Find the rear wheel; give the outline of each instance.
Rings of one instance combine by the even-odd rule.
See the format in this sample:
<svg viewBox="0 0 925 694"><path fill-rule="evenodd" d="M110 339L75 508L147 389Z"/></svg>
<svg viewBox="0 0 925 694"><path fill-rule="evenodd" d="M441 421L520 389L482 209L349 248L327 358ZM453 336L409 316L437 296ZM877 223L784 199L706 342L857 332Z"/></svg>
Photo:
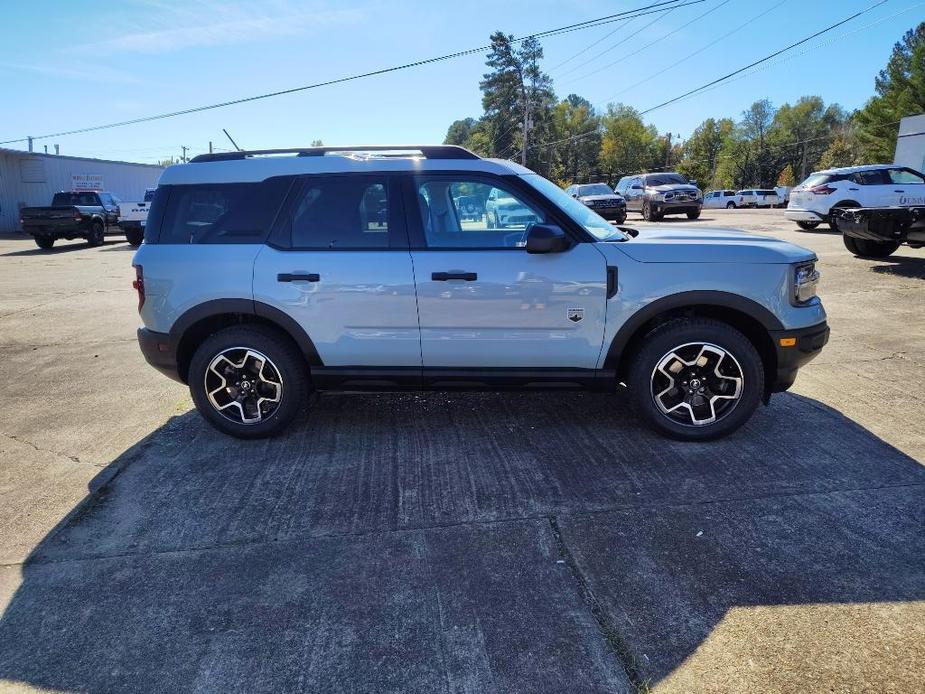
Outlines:
<svg viewBox="0 0 925 694"><path fill-rule="evenodd" d="M632 398L637 410L655 430L673 438L694 441L714 439L730 434L747 421L757 406L764 390L764 369L761 359L752 343L739 331L724 323L710 319L680 318L665 322L650 332L631 361L627 380Z"/></svg>
<svg viewBox="0 0 925 694"><path fill-rule="evenodd" d="M144 235L143 229L130 229L125 231L126 241L133 247L139 247L143 241Z"/></svg>
<svg viewBox="0 0 925 694"><path fill-rule="evenodd" d="M212 335L199 346L191 360L188 378L191 394L198 410L211 425L222 432L238 438L261 438L277 434L287 427L303 408L308 388L307 367L301 354L289 338L269 327L244 325L227 328Z"/></svg>
<svg viewBox="0 0 925 694"><path fill-rule="evenodd" d="M104 225L100 222L94 222L91 227L87 236L87 241L90 246L99 246L103 244L104 240Z"/></svg>
<svg viewBox="0 0 925 694"><path fill-rule="evenodd" d="M798 227L805 230L812 230L818 227L820 223L819 221L796 221Z"/></svg>
<svg viewBox="0 0 925 694"><path fill-rule="evenodd" d="M893 242L880 242L854 238L843 234L843 241L846 248L853 254L860 257L877 258L884 258L889 256L897 250L900 244Z"/></svg>
<svg viewBox="0 0 925 694"><path fill-rule="evenodd" d="M50 249L53 247L55 240L53 237L43 236L36 236L34 239L37 246L42 249Z"/></svg>

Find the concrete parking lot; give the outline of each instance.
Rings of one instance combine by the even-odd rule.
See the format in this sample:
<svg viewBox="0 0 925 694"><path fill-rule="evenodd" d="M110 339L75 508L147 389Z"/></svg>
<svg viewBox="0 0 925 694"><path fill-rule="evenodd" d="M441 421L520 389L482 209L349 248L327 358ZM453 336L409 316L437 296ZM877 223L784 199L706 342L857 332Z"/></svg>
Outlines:
<svg viewBox="0 0 925 694"><path fill-rule="evenodd" d="M852 258L834 232L800 232L776 210L706 210L698 222L668 218L665 224L741 227L799 243L817 252L833 338L820 357L803 371L791 393L776 396L735 436L710 444L676 443L649 433L619 394L564 393L324 395L284 438L246 443L221 436L197 417L186 390L146 366L135 343L136 314L128 245L64 243L42 253L26 238L0 237L0 497L0 691L553 692L656 691L922 691L925 664L925 251L904 249L883 262Z"/></svg>

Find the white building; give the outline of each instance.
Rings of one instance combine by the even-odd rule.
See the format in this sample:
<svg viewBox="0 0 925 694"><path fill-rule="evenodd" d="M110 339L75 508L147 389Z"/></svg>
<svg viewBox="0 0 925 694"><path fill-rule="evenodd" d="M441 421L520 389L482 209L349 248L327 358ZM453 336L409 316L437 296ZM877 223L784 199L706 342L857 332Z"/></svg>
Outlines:
<svg viewBox="0 0 925 694"><path fill-rule="evenodd" d="M894 160L894 163L912 168L918 171L925 171L925 113L907 117L901 119Z"/></svg>
<svg viewBox="0 0 925 694"><path fill-rule="evenodd" d="M159 166L143 164L47 154L0 148L0 233L20 230L19 211L22 207L49 205L55 192L72 190L76 188L105 190L111 192L118 198L125 201L141 200L146 188L155 187L163 169Z"/></svg>

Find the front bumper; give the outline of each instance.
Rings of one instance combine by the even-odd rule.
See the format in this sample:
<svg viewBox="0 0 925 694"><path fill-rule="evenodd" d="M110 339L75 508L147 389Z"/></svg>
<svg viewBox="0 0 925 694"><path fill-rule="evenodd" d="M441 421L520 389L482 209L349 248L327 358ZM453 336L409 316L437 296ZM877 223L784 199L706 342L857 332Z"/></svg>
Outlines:
<svg viewBox="0 0 925 694"><path fill-rule="evenodd" d="M652 210L658 214L684 213L690 211L700 210L702 207L702 200L693 200L673 201L652 201L649 203Z"/></svg>
<svg viewBox="0 0 925 694"><path fill-rule="evenodd" d="M825 221L825 217L818 213L808 210L787 208L784 213L785 218L792 221L819 222Z"/></svg>
<svg viewBox="0 0 925 694"><path fill-rule="evenodd" d="M179 382L183 382L178 371L176 348L168 334L151 331L146 328L138 328L137 335L140 349L147 362L153 367L170 378Z"/></svg>
<svg viewBox="0 0 925 694"><path fill-rule="evenodd" d="M830 330L826 321L818 324L804 328L789 330L769 331L776 353L776 372L769 387L769 392L782 392L788 389L794 382L799 369L816 357L829 340ZM782 340L786 345L789 340L794 341L792 345L784 346Z"/></svg>

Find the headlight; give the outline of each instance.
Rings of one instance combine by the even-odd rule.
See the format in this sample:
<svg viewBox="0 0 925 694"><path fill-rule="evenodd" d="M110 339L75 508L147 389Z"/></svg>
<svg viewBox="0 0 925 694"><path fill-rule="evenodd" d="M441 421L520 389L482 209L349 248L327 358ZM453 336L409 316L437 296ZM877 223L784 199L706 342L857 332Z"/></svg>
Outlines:
<svg viewBox="0 0 925 694"><path fill-rule="evenodd" d="M815 262L807 262L794 265L793 288L791 299L794 305L800 305L808 303L811 299L815 297L820 274L815 268Z"/></svg>
<svg viewBox="0 0 925 694"><path fill-rule="evenodd" d="M662 193L652 190L647 192L651 199L657 201L664 201L664 196Z"/></svg>

